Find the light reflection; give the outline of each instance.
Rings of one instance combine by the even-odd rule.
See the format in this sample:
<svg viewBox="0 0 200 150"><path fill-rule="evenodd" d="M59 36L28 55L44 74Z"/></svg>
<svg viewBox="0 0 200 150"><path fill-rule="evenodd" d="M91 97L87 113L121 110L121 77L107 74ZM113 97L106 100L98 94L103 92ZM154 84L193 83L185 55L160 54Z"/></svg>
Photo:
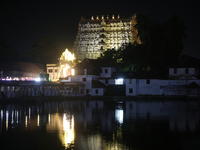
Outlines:
<svg viewBox="0 0 200 150"><path fill-rule="evenodd" d="M38 113L37 120L37 126L39 126L40 122L40 115Z"/></svg>
<svg viewBox="0 0 200 150"><path fill-rule="evenodd" d="M116 121L120 123L121 125L123 122L123 110L122 110L116 109L118 110L115 110Z"/></svg>
<svg viewBox="0 0 200 150"><path fill-rule="evenodd" d="M13 119L14 115L14 111L12 111L12 118L11 122L13 125L14 121Z"/></svg>
<svg viewBox="0 0 200 150"><path fill-rule="evenodd" d="M26 114L25 121L25 127L27 128L28 121L27 120L27 116Z"/></svg>
<svg viewBox="0 0 200 150"><path fill-rule="evenodd" d="M3 122L3 110L1 110L1 122Z"/></svg>
<svg viewBox="0 0 200 150"><path fill-rule="evenodd" d="M10 112L6 111L6 130L8 130L8 121L9 113Z"/></svg>
<svg viewBox="0 0 200 150"><path fill-rule="evenodd" d="M74 132L75 134L74 127L74 116L69 115L71 114L64 113L61 117L57 112L56 114L55 114L50 115L49 113L49 122L51 123L47 124L47 132L55 132L57 129L59 137L59 138L61 141L63 146L65 146L65 148L69 148L71 143L72 145L74 142L75 137L74 134L75 136Z"/></svg>
<svg viewBox="0 0 200 150"><path fill-rule="evenodd" d="M50 118L51 116L49 112L48 117L48 123L50 124L51 119Z"/></svg>
<svg viewBox="0 0 200 150"><path fill-rule="evenodd" d="M31 110L31 108L29 108L29 124L30 122Z"/></svg>
<svg viewBox="0 0 200 150"><path fill-rule="evenodd" d="M17 117L16 123L18 123L18 110L16 113L16 117Z"/></svg>

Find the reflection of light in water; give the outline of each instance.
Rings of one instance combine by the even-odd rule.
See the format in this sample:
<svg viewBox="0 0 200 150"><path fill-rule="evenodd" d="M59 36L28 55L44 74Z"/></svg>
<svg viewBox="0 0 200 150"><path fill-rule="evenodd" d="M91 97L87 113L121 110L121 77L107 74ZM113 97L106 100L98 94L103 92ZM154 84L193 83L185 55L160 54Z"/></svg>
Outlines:
<svg viewBox="0 0 200 150"><path fill-rule="evenodd" d="M8 130L8 121L9 113L10 112L6 111L6 130Z"/></svg>
<svg viewBox="0 0 200 150"><path fill-rule="evenodd" d="M59 115L57 112L56 114L52 114L50 115L49 113L49 124L47 124L47 132L53 132L57 130L58 132L59 138L64 146L66 147L64 148L67 148L72 144L74 143L74 117L68 114L64 113L63 116L59 116Z"/></svg>
<svg viewBox="0 0 200 150"><path fill-rule="evenodd" d="M115 115L116 121L118 121L121 125L123 122L123 110L116 109L115 111Z"/></svg>
<svg viewBox="0 0 200 150"><path fill-rule="evenodd" d="M14 120L13 122L14 112L15 111L12 111L12 118L11 122L13 125Z"/></svg>
<svg viewBox="0 0 200 150"><path fill-rule="evenodd" d="M18 110L16 113L16 117L17 117L16 123L18 123Z"/></svg>
<svg viewBox="0 0 200 150"><path fill-rule="evenodd" d="M30 122L31 110L31 108L29 108L29 124Z"/></svg>
<svg viewBox="0 0 200 150"><path fill-rule="evenodd" d="M1 122L3 122L3 110L1 110Z"/></svg>
<svg viewBox="0 0 200 150"><path fill-rule="evenodd" d="M70 120L70 116L68 116L65 112L63 115L62 125L60 124L62 128L59 130L59 135L60 139L65 147L68 147L69 145L69 144L73 143L74 139L74 120L73 115L71 119Z"/></svg>
<svg viewBox="0 0 200 150"><path fill-rule="evenodd" d="M50 118L51 116L49 112L48 117L48 122L50 125Z"/></svg>
<svg viewBox="0 0 200 150"><path fill-rule="evenodd" d="M28 123L27 119L27 115L26 114L25 121L25 126L27 129L27 123Z"/></svg>
<svg viewBox="0 0 200 150"><path fill-rule="evenodd" d="M39 126L40 117L38 113L37 120L37 126Z"/></svg>

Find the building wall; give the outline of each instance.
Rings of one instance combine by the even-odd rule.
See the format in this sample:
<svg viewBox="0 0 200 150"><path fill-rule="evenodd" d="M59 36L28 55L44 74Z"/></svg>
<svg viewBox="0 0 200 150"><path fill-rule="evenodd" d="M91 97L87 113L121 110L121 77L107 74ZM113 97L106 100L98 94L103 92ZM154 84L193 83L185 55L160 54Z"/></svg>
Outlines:
<svg viewBox="0 0 200 150"><path fill-rule="evenodd" d="M104 89L102 88L92 88L92 90L91 95L94 96L103 96L104 94ZM97 91L98 91L98 92L97 93Z"/></svg>
<svg viewBox="0 0 200 150"><path fill-rule="evenodd" d="M102 73L100 73L100 76L103 77L111 77L111 75L115 70L115 68L113 67L102 67L101 70L102 68ZM107 71L106 72L106 70L107 70Z"/></svg>
<svg viewBox="0 0 200 150"><path fill-rule="evenodd" d="M55 66L47 66L47 74L49 74L49 77L51 81L55 81L59 80L59 67Z"/></svg>
<svg viewBox="0 0 200 150"><path fill-rule="evenodd" d="M128 43L132 43L135 41L140 42L138 39L137 35L137 31L134 27L136 23L136 15L126 19L120 19L119 15L115 20L114 16L111 18L107 17L105 19L103 15L100 19L98 16L95 20L92 16L91 20L83 19L79 22L78 31L74 44L73 49L77 59L81 59L85 58L96 59L102 55L105 50L109 49L113 49L113 48L117 49L122 46L122 44Z"/></svg>
<svg viewBox="0 0 200 150"><path fill-rule="evenodd" d="M193 78L192 75L198 75L196 69L194 68L169 68L169 77L171 78L175 77L173 78L184 79L192 79ZM189 69L188 70L188 71L185 70Z"/></svg>
<svg viewBox="0 0 200 150"><path fill-rule="evenodd" d="M126 79L126 96L146 95L184 95L188 94L187 93L187 89L181 88L179 89L176 87L181 86L179 87L183 86L188 85L193 82L198 83L196 84L200 85L200 80L195 80L197 79L191 80L184 80L179 79L175 80L166 80L154 79L150 79L147 81L148 79L131 79L133 80L131 84L129 80L131 80L130 79ZM198 93L198 89L192 89L194 90L190 92L193 92L195 96L195 93ZM129 90L132 89L132 91Z"/></svg>
<svg viewBox="0 0 200 150"><path fill-rule="evenodd" d="M140 95L147 95L145 94L150 95L160 95L160 80L158 79L139 79L139 85L138 87L140 91L139 92Z"/></svg>
<svg viewBox="0 0 200 150"><path fill-rule="evenodd" d="M97 76L93 75L76 75L71 77L71 82L82 82L86 84L85 88L85 92L86 94L90 94L91 95L93 91L92 90L92 80L97 78ZM87 93L87 90L89 90L89 93Z"/></svg>
<svg viewBox="0 0 200 150"><path fill-rule="evenodd" d="M126 96L136 96L138 94L137 91L137 82L136 84L137 79L126 79L125 83L126 81Z"/></svg>

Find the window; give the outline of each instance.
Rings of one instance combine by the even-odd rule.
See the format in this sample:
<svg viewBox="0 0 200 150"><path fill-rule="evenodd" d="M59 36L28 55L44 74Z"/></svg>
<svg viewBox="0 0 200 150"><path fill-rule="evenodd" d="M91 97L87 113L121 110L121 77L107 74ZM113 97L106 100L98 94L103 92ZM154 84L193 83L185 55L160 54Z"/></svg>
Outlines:
<svg viewBox="0 0 200 150"><path fill-rule="evenodd" d="M174 68L174 74L177 74L177 68Z"/></svg>
<svg viewBox="0 0 200 150"><path fill-rule="evenodd" d="M108 79L105 79L105 84L108 84Z"/></svg>
<svg viewBox="0 0 200 150"><path fill-rule="evenodd" d="M189 69L187 67L185 70L185 74L189 74Z"/></svg>
<svg viewBox="0 0 200 150"><path fill-rule="evenodd" d="M54 71L52 69L48 69L48 72L51 73Z"/></svg>
<svg viewBox="0 0 200 150"><path fill-rule="evenodd" d="M150 84L150 79L147 79L146 82L146 84Z"/></svg>
<svg viewBox="0 0 200 150"><path fill-rule="evenodd" d="M103 46L102 47L101 45L100 50L103 50Z"/></svg>
<svg viewBox="0 0 200 150"><path fill-rule="evenodd" d="M98 89L97 90L96 88L95 93L98 94Z"/></svg>
<svg viewBox="0 0 200 150"><path fill-rule="evenodd" d="M84 69L84 75L87 75L87 69Z"/></svg>
<svg viewBox="0 0 200 150"><path fill-rule="evenodd" d="M57 73L57 69L55 69L56 74Z"/></svg>
<svg viewBox="0 0 200 150"><path fill-rule="evenodd" d="M89 89L86 89L86 94L89 94Z"/></svg>
<svg viewBox="0 0 200 150"><path fill-rule="evenodd" d="M129 84L133 84L133 79L129 79Z"/></svg>
<svg viewBox="0 0 200 150"><path fill-rule="evenodd" d="M102 69L100 69L100 73L102 73Z"/></svg>
<svg viewBox="0 0 200 150"><path fill-rule="evenodd" d="M86 78L83 78L82 81L85 82L86 82Z"/></svg>
<svg viewBox="0 0 200 150"><path fill-rule="evenodd" d="M129 93L133 93L133 89L131 87L129 90Z"/></svg>
<svg viewBox="0 0 200 150"><path fill-rule="evenodd" d="M108 69L105 69L105 73L108 73Z"/></svg>
<svg viewBox="0 0 200 150"><path fill-rule="evenodd" d="M115 79L115 84L118 85L123 85L123 79L121 78L119 79Z"/></svg>

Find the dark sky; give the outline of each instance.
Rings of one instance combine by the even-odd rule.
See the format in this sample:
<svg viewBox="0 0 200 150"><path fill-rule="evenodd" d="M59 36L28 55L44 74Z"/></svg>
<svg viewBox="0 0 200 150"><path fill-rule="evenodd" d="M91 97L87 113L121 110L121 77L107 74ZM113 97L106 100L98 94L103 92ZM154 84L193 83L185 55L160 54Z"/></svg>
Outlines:
<svg viewBox="0 0 200 150"><path fill-rule="evenodd" d="M30 49L30 47L40 39L46 36L52 38L58 48L65 50L65 48L71 49L76 36L79 22L82 16L90 19L93 14L96 18L96 15L113 15L117 16L119 13L121 17L129 17L135 13L150 13L157 21L165 21L173 14L179 15L185 22L187 29L187 39L184 40L184 48L183 53L200 58L200 43L199 39L200 29L200 17L199 0L140 0L136 1L132 0L121 0L123 1L111 0L90 1L85 0L81 1L75 0L59 0L55 1L49 0L44 1L30 0L3 0L0 4L1 15L0 30L0 40L5 40L14 48L21 52L24 52Z"/></svg>

